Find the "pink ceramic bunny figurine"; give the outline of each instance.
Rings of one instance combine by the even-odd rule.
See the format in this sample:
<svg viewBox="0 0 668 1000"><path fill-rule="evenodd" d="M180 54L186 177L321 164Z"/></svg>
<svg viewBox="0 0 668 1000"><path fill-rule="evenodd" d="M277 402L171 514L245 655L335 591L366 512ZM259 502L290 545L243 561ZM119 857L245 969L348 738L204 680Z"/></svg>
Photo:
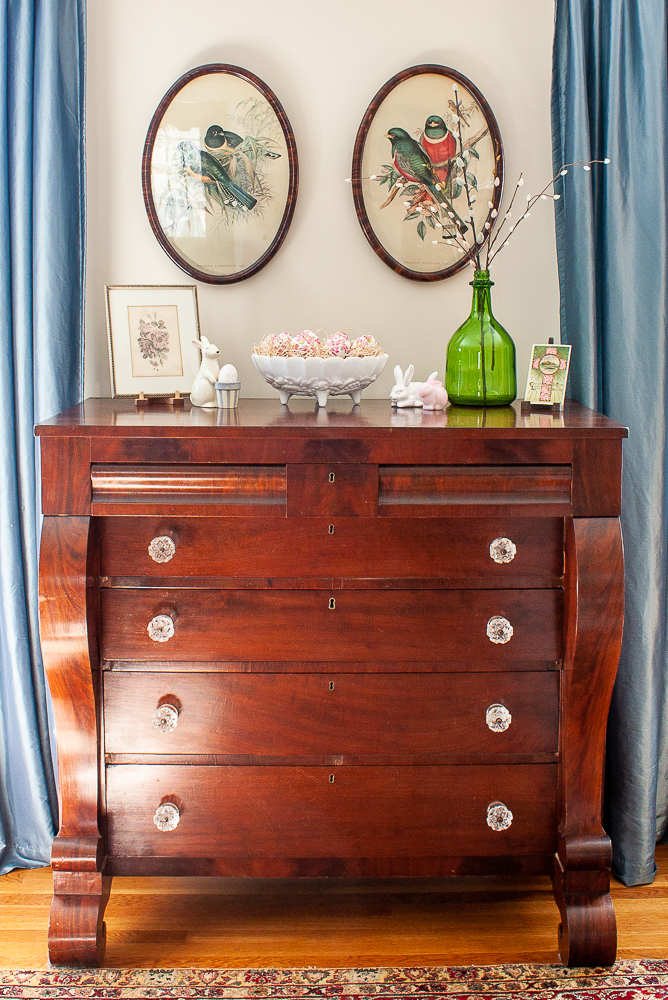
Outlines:
<svg viewBox="0 0 668 1000"><path fill-rule="evenodd" d="M448 401L448 394L441 381L436 379L437 372L435 370L428 378L428 379L419 386L418 391L423 400L423 408L426 410L439 410L444 409Z"/></svg>

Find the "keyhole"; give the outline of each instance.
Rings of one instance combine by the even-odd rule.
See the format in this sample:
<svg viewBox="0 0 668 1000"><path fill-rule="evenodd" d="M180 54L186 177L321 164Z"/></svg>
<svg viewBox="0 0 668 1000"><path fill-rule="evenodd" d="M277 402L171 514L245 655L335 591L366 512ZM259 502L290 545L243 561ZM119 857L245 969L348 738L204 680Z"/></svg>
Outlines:
<svg viewBox="0 0 668 1000"><path fill-rule="evenodd" d="M330 774L329 777L329 781L330 783L334 783L335 778L334 774Z"/></svg>
<svg viewBox="0 0 668 1000"><path fill-rule="evenodd" d="M335 473L331 472L329 474L329 481L330 483L334 483L335 479Z"/></svg>
<svg viewBox="0 0 668 1000"><path fill-rule="evenodd" d="M329 604L328 606L330 610L334 610L336 606L336 603L334 598L330 598L329 600Z"/></svg>
<svg viewBox="0 0 668 1000"><path fill-rule="evenodd" d="M334 524L330 524L328 528L328 531L330 535L333 535L335 531L335 527Z"/></svg>
<svg viewBox="0 0 668 1000"><path fill-rule="evenodd" d="M331 681L329 683L329 690L332 691L335 689L335 682Z"/></svg>

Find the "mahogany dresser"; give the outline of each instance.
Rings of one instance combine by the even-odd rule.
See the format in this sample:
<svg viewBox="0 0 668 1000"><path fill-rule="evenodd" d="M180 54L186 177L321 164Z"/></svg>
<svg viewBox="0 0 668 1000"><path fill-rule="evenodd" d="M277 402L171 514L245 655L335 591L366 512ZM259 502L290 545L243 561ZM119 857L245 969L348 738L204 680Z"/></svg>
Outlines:
<svg viewBox="0 0 668 1000"><path fill-rule="evenodd" d="M392 410L386 401L332 402L325 411L308 400L241 400L238 411L172 410L166 403L136 412L131 400L90 400L40 425L44 519L40 579L41 636L57 723L62 824L53 845L54 894L48 938L53 964L95 965L103 959L105 931L102 916L112 875L423 877L475 874L551 874L561 916L560 955L567 964L612 964L616 951L615 917L609 893L611 847L600 823L606 717L621 643L623 607L622 543L619 529L622 426L573 403L562 414L504 409Z"/></svg>

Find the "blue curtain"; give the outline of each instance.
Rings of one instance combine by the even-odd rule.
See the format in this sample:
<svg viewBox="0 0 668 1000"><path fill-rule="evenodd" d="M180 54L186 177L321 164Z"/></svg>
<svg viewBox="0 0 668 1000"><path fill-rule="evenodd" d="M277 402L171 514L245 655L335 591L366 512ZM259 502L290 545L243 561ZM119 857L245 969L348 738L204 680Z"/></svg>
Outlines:
<svg viewBox="0 0 668 1000"><path fill-rule="evenodd" d="M0 872L48 863L51 843L57 823L57 805L51 756L44 675L40 656L37 611L37 579L38 511L33 424L81 400L83 384L84 173L83 134L85 30L85 0L2 0L0 31L0 213L5 221L0 228L0 581Z"/></svg>
<svg viewBox="0 0 668 1000"><path fill-rule="evenodd" d="M666 610L668 558L666 456L666 337L668 330L668 142L667 9L665 0L557 0L553 62L552 123L555 174L561 163L609 156L612 162L585 173L579 168L570 170L563 182L561 201L555 202L563 341L573 345L572 390L575 398L629 426L630 436L624 447L623 506L627 597L623 648L609 721L606 778L606 825L612 838L615 870L628 886L653 880L655 842L666 834L668 798L668 708Z"/></svg>

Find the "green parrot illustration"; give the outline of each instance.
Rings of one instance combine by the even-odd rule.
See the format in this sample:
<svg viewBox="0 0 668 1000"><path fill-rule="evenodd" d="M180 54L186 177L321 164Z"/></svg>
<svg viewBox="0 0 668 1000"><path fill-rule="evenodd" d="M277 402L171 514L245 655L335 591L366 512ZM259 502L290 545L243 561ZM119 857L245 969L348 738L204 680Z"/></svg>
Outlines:
<svg viewBox="0 0 668 1000"><path fill-rule="evenodd" d="M433 166L429 156L423 147L402 128L398 127L393 127L386 133L386 137L391 140L393 163L398 173L407 180L424 186L437 204L444 205L448 211L454 215L459 225L460 232L465 233L468 227L455 210L446 197L443 191L443 186L434 172Z"/></svg>

